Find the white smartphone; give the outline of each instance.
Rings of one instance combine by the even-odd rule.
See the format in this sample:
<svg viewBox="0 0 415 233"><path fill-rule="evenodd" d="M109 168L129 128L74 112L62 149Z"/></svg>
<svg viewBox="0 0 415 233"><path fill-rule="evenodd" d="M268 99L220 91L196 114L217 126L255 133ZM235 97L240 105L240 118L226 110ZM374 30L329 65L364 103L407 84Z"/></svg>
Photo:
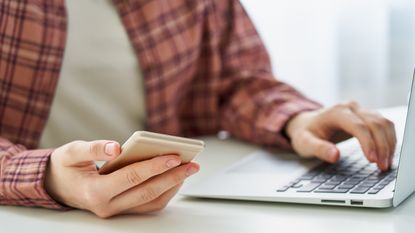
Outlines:
<svg viewBox="0 0 415 233"><path fill-rule="evenodd" d="M173 154L179 155L183 163L188 163L198 154L203 151L205 145L203 141L199 140L162 134L143 131L137 131L121 146L121 154L113 160L106 162L99 170L99 174L108 174L114 171L130 164L162 155Z"/></svg>

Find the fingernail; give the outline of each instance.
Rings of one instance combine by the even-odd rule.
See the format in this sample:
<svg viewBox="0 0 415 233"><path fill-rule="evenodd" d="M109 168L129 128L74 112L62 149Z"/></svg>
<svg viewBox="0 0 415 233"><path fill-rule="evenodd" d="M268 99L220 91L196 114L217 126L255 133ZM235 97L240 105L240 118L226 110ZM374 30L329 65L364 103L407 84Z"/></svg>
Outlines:
<svg viewBox="0 0 415 233"><path fill-rule="evenodd" d="M115 147L115 143L114 143L110 142L112 143L108 143L105 145L104 152L109 156L110 156L114 155Z"/></svg>
<svg viewBox="0 0 415 233"><path fill-rule="evenodd" d="M180 163L180 161L172 159L173 160L169 160L166 162L166 166L169 168L172 168L178 166Z"/></svg>
<svg viewBox="0 0 415 233"><path fill-rule="evenodd" d="M193 166L189 166L186 171L186 175L189 176L194 174L199 170L198 168Z"/></svg>

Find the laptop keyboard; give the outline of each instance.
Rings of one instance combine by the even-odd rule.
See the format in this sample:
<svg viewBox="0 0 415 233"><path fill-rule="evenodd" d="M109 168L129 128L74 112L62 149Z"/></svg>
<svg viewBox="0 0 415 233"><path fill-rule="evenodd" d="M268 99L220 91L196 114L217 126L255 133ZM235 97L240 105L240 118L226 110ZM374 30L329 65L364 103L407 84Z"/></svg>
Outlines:
<svg viewBox="0 0 415 233"><path fill-rule="evenodd" d="M278 189L277 192L294 191L304 193L340 193L363 194L376 194L391 182L396 179L397 170L393 168L385 172L378 171L376 164L369 163L363 155L353 156L342 157L339 161L334 164L327 163L323 163L297 179ZM352 152L361 154L361 150L356 149Z"/></svg>

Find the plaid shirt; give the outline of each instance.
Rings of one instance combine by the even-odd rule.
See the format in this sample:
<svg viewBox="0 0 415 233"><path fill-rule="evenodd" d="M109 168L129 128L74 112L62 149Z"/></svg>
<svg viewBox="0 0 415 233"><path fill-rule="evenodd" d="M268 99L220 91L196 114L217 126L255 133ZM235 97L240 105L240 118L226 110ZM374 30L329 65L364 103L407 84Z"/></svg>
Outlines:
<svg viewBox="0 0 415 233"><path fill-rule="evenodd" d="M238 0L115 0L114 2L138 57L143 74L146 93L147 130L177 135L191 136L215 133L220 130L227 130L236 138L263 145L274 145L289 149L289 143L281 132L288 119L299 112L319 108L318 104L307 99L291 87L275 79L272 73L268 55L252 23ZM64 208L48 196L43 185L47 164L53 149L42 150L36 149L49 112L61 68L65 45L67 20L64 0L0 0L0 204L11 205L38 206L57 209Z"/></svg>

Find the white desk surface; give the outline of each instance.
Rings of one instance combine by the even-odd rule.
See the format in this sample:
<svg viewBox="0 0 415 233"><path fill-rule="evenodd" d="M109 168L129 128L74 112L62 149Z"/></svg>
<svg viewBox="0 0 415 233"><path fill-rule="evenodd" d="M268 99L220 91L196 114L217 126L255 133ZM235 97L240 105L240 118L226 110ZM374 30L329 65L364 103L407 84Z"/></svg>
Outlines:
<svg viewBox="0 0 415 233"><path fill-rule="evenodd" d="M111 232L178 232L182 233L225 232L234 232L238 233L247 232L308 232L378 232L411 232L415 226L415 196L411 197L397 208L381 209L372 209L293 204L254 202L196 199L192 199L177 195L165 210L155 214L122 216L104 220L97 217L90 213L77 210L62 212L36 208L0 206L0 232L8 233L15 232L51 232L55 233L76 232L100 233ZM188 183L195 182L257 150L256 147L232 140L219 140L213 137L205 138L208 148L196 159L201 165L201 173L189 179ZM384 111L385 115L397 121L403 122L403 108L395 108Z"/></svg>

